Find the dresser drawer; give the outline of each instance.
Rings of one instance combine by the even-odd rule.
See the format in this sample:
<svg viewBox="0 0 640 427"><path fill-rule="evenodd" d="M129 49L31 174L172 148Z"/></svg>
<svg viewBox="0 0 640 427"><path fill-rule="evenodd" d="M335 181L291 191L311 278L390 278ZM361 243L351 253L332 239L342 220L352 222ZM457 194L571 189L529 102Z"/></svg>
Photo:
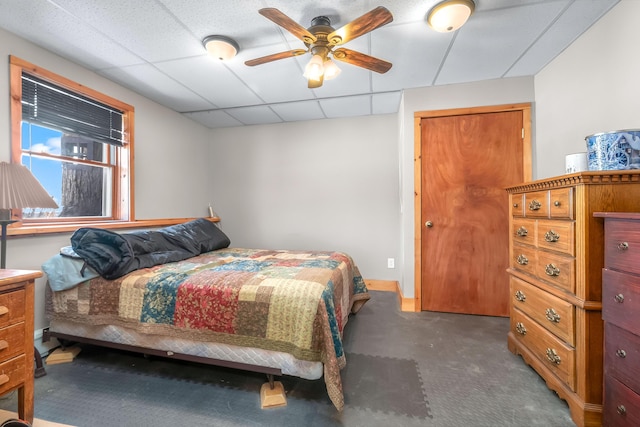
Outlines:
<svg viewBox="0 0 640 427"><path fill-rule="evenodd" d="M560 218L573 219L574 217L573 210L574 212L573 203L573 188L564 188L560 189L554 189L549 191L549 216L552 218Z"/></svg>
<svg viewBox="0 0 640 427"><path fill-rule="evenodd" d="M0 329L0 361L7 360L20 354L24 353L25 331L24 323L20 323L4 328Z"/></svg>
<svg viewBox="0 0 640 427"><path fill-rule="evenodd" d="M520 310L558 337L572 346L575 346L574 310L574 306L570 303L554 296L533 285L514 277L510 277L511 302L512 306Z"/></svg>
<svg viewBox="0 0 640 427"><path fill-rule="evenodd" d="M628 272L636 274L640 274L640 221L622 220L608 221L605 222L605 267L616 270Z"/></svg>
<svg viewBox="0 0 640 427"><path fill-rule="evenodd" d="M575 254L574 225L573 221L547 220L539 220L537 226L537 245L538 247L560 252L573 256Z"/></svg>
<svg viewBox="0 0 640 427"><path fill-rule="evenodd" d="M603 426L616 427L620 426L629 427L635 427L640 426L640 396L609 375L605 375L605 387L603 411Z"/></svg>
<svg viewBox="0 0 640 427"><path fill-rule="evenodd" d="M535 275L537 258L537 250L533 247L517 244L513 244L512 250L512 254L510 262L511 267L529 274L531 275Z"/></svg>
<svg viewBox="0 0 640 427"><path fill-rule="evenodd" d="M517 309L513 308L511 315L511 328L517 340L521 342L526 347L553 372L562 381L572 390L575 390L575 352L574 348L569 346L541 326L536 322Z"/></svg>
<svg viewBox="0 0 640 427"><path fill-rule="evenodd" d="M24 383L26 371L26 364L24 354L6 361L0 364L0 394L3 394Z"/></svg>
<svg viewBox="0 0 640 427"><path fill-rule="evenodd" d="M25 293L23 289L0 294L0 327L25 321Z"/></svg>
<svg viewBox="0 0 640 427"><path fill-rule="evenodd" d="M512 231L513 241L522 244L527 244L533 246L536 244L537 236L537 224L536 220L523 218L514 218L512 221Z"/></svg>
<svg viewBox="0 0 640 427"><path fill-rule="evenodd" d="M511 210L511 215L514 216L520 217L524 216L524 194L510 194Z"/></svg>
<svg viewBox="0 0 640 427"><path fill-rule="evenodd" d="M610 322L635 334L640 335L640 323L637 318L640 312L640 278L608 269L603 269L603 275L602 306L603 318L606 322Z"/></svg>
<svg viewBox="0 0 640 427"><path fill-rule="evenodd" d="M569 291L575 294L575 259L564 255L541 251L538 251L537 256L536 276L556 286Z"/></svg>
<svg viewBox="0 0 640 427"><path fill-rule="evenodd" d="M539 192L530 192L524 194L524 215L528 217L532 217L539 218L537 217L547 218L549 214L548 191L541 191Z"/></svg>
<svg viewBox="0 0 640 427"><path fill-rule="evenodd" d="M634 335L607 322L605 325L605 373L614 377L631 389L635 392L640 394L640 336Z"/></svg>

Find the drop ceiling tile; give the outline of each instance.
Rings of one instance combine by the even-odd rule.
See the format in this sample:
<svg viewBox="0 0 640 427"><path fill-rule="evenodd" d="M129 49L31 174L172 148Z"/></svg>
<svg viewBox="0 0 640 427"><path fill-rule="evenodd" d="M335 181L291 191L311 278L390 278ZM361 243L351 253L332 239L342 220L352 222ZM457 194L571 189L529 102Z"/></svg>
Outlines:
<svg viewBox="0 0 640 427"><path fill-rule="evenodd" d="M546 2L526 6L501 9L476 14L458 31L452 47L436 80L436 84L441 85L499 78L503 76L512 65L517 61L523 50L528 48L551 23L562 9L564 2ZM520 37L509 37L505 35L518 33Z"/></svg>
<svg viewBox="0 0 640 427"><path fill-rule="evenodd" d="M314 100L315 101L306 101L276 104L272 105L271 107L285 122L322 119L326 117L320 106L319 102Z"/></svg>
<svg viewBox="0 0 640 427"><path fill-rule="evenodd" d="M157 68L176 81L184 82L184 85L203 98L207 100L214 106L221 108L261 104L261 99L234 74L227 65L230 61L221 61L206 55L156 63ZM236 61L237 57L231 60Z"/></svg>
<svg viewBox="0 0 640 427"><path fill-rule="evenodd" d="M535 75L550 62L587 29L583 22L594 22L601 17L613 7L611 0L592 0L588 2L573 3L543 35L531 46L511 69L506 73L505 77Z"/></svg>
<svg viewBox="0 0 640 427"><path fill-rule="evenodd" d="M257 106L253 107L236 108L225 110L227 113L242 123L246 125L268 124L275 123L279 123L283 121L272 109L267 106Z"/></svg>
<svg viewBox="0 0 640 427"><path fill-rule="evenodd" d="M224 111L220 110L213 110L211 111L207 111L191 113L184 113L185 116L207 127L214 129L214 128L231 127L241 126L244 124L232 117Z"/></svg>
<svg viewBox="0 0 640 427"><path fill-rule="evenodd" d="M323 110L328 118L348 117L370 115L371 113L371 95L362 95L360 96L353 96L321 100L320 103Z"/></svg>
<svg viewBox="0 0 640 427"><path fill-rule="evenodd" d="M100 71L101 74L110 79L117 82L150 99L176 111L195 111L213 108L211 104L201 97L181 84L165 75L152 66L147 64L127 67L110 69Z"/></svg>

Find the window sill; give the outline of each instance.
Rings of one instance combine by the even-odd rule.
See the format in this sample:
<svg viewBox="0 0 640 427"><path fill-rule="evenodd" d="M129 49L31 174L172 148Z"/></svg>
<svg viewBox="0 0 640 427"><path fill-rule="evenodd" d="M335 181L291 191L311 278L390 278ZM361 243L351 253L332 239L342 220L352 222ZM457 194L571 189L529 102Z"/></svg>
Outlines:
<svg viewBox="0 0 640 427"><path fill-rule="evenodd" d="M58 233L66 233L73 232L79 228L84 227L88 227L113 230L120 229L147 228L163 227L187 222L198 218L169 218L167 219L157 219L129 221L115 221L93 222L84 224L80 223L48 224L27 224L17 223L13 226L8 226L7 233L8 236L22 237L31 236L46 235ZM215 217L210 218L204 218L214 222L219 222L221 218Z"/></svg>

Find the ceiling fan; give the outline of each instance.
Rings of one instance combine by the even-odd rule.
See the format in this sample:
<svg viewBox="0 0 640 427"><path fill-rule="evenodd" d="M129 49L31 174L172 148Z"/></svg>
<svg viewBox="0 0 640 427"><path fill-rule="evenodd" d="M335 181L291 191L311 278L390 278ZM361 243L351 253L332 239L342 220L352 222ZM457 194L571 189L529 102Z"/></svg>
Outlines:
<svg viewBox="0 0 640 427"><path fill-rule="evenodd" d="M260 8L259 13L285 29L302 41L307 49L295 49L266 56L246 61L245 65L254 66L278 60L301 55L310 52L312 56L311 61L306 66L304 75L308 80L308 88L316 88L322 86L324 80L334 78L340 71L331 58L380 73L385 73L392 67L391 63L365 54L342 47L336 47L372 31L392 21L394 16L384 7L380 6L336 30L331 25L329 18L325 16L319 16L312 19L311 26L307 29L294 21L282 12L275 8Z"/></svg>

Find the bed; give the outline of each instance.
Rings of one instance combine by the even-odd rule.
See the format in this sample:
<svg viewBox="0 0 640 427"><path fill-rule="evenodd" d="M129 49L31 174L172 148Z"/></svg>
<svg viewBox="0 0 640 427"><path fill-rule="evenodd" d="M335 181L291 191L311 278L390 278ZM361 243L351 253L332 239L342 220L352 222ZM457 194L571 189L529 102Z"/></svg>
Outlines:
<svg viewBox="0 0 640 427"><path fill-rule="evenodd" d="M71 238L72 245L54 256L43 265L49 284L46 288L46 312L50 323L47 335L65 340L76 341L261 372L271 375L289 375L314 380L324 377L329 398L338 410L342 410L344 403L340 372L346 363L342 340L343 331L351 313L356 313L370 297L356 265L349 255L339 252L230 248L228 239L220 229L204 218L159 230L119 234L90 228L79 229Z"/></svg>

